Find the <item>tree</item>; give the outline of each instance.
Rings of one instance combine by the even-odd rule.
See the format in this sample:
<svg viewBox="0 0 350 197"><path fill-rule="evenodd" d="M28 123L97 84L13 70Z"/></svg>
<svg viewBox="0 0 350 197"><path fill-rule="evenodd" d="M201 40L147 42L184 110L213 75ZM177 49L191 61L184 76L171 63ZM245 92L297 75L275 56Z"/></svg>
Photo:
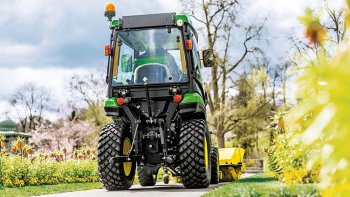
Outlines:
<svg viewBox="0 0 350 197"><path fill-rule="evenodd" d="M246 149L247 153L250 157L255 156L259 156L260 149L259 146L259 134L264 131L269 121L268 118L271 112L270 96L266 96L267 100L265 102L265 97L260 85L262 84L261 79L264 81L269 81L260 76L262 72L255 69L251 74L243 73L233 86L237 87L238 92L235 96L230 96L228 100L228 109L226 113L228 119L223 130L226 132L230 132L236 139L233 144L235 146L242 145Z"/></svg>
<svg viewBox="0 0 350 197"><path fill-rule="evenodd" d="M68 120L64 120L61 126L55 125L51 123L47 122L43 123L36 129L31 131L32 135L30 139L30 143L41 150L45 150L52 151L59 150L64 147L71 152L75 148L79 148L83 146L90 145L95 145L97 141L92 141L86 140L94 131L93 127L89 122L85 122L77 120L70 121Z"/></svg>
<svg viewBox="0 0 350 197"><path fill-rule="evenodd" d="M182 0L185 11L197 21L202 27L209 48L215 50L214 59L214 64L211 70L211 82L205 86L208 94L208 103L210 114L214 119L211 125L215 130L213 133L217 136L219 148L224 147L224 136L227 132L224 127L226 122L230 121L225 114L226 112L226 101L228 89L227 88L228 81L236 68L244 62L248 56L260 51L258 47L255 45L254 41L260 40L263 28L263 23L259 24L252 24L245 26L236 23L238 12L237 13L238 1L236 0L198 0L192 1L186 0ZM230 47L233 46L231 37L234 29L234 27L244 32L244 37L241 43L242 47L241 55L234 61L230 55Z"/></svg>
<svg viewBox="0 0 350 197"><path fill-rule="evenodd" d="M274 111L281 107L284 111L288 108L287 103L287 82L292 78L293 74L289 72L292 67L296 65L289 61L289 60L274 64L272 64L267 60L265 58L263 63L262 61L262 66L258 66L254 65L251 67L256 67L259 69L267 69L263 72L267 72L266 73L264 77L266 81L264 85L263 84L261 85L265 87L264 89L268 88L272 89L270 91L272 103L272 111ZM281 99L283 103L280 103L279 99ZM266 91L268 90L263 90Z"/></svg>
<svg viewBox="0 0 350 197"><path fill-rule="evenodd" d="M48 108L49 103L50 99L50 94L48 90L33 83L28 83L16 89L14 93L10 96L9 102L13 108L17 116L20 121L21 126L23 130L28 130L35 129L37 125L41 123L43 119L43 114Z"/></svg>
<svg viewBox="0 0 350 197"><path fill-rule="evenodd" d="M278 89L277 91L278 83L278 79L281 78L281 73L280 75L281 70L279 69L280 67L280 65L276 65L275 67L269 67L267 71L270 78L271 78L272 82L272 88L271 95L273 103L272 105L273 107L272 109L273 111L276 110L277 106L277 101ZM284 97L284 103L286 106L286 101Z"/></svg>
<svg viewBox="0 0 350 197"><path fill-rule="evenodd" d="M294 63L290 61L287 61L281 64L277 65L277 69L281 70L280 71L280 75L279 77L281 84L282 91L283 105L283 109L286 110L287 110L288 106L287 105L287 84L288 80L292 77L292 74L287 72L293 67L295 67L295 65Z"/></svg>
<svg viewBox="0 0 350 197"><path fill-rule="evenodd" d="M327 13L327 18L323 26L328 30L328 34L331 34L330 41L336 43L336 45L338 45L347 38L348 34L347 33L347 28L345 23L346 21L345 16L346 18L346 10L344 9L338 9L330 8L328 4L327 0L325 0L324 3L325 9Z"/></svg>
<svg viewBox="0 0 350 197"><path fill-rule="evenodd" d="M77 115L77 109L84 115L83 119L92 120L95 126L99 127L103 126L106 121L108 121L105 115L103 108L103 100L106 96L106 85L103 79L102 73L98 71L94 71L87 75L82 76L78 75L73 76L69 82L69 90L71 97L69 98L69 102L72 109L72 115L71 119L74 119Z"/></svg>

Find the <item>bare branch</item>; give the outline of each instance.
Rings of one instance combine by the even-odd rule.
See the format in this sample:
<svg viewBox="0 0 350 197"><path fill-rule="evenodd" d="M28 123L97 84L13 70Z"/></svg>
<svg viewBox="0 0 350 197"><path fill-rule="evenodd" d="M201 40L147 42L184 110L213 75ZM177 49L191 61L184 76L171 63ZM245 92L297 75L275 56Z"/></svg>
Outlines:
<svg viewBox="0 0 350 197"><path fill-rule="evenodd" d="M261 32L264 26L264 24L261 24L250 36L251 30L252 32L253 27L248 27L248 31L246 33L246 38L244 42L243 41L244 51L242 55L238 60L237 62L232 65L227 69L227 73L229 73L241 64L244 59L245 59L248 54L248 53L252 53L256 50L255 48L251 49L248 49L247 43L251 40L257 38L261 35Z"/></svg>
<svg viewBox="0 0 350 197"><path fill-rule="evenodd" d="M232 122L227 125L226 124L226 129L222 132L225 133L226 133L232 130L233 128L231 127L235 127L235 125L241 121L246 120L247 120L256 116L260 111L262 109L268 104L271 102L271 98L270 100L264 103L257 108L256 109L253 113L247 116L239 118L233 119L232 115L227 118Z"/></svg>

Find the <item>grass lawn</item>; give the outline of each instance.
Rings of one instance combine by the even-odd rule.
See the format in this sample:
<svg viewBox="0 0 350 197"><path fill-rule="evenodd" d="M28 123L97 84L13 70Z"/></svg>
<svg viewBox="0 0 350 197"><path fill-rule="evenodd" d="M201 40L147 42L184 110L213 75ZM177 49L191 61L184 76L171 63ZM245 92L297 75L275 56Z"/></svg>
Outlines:
<svg viewBox="0 0 350 197"><path fill-rule="evenodd" d="M303 184L287 185L277 181L272 177L267 176L263 174L258 174L253 176L246 178L241 179L235 182L227 184L221 187L215 189L204 195L204 197L231 196L235 197L242 196L246 197L265 196L277 197L282 196L286 197L293 196L319 196L319 191L316 184Z"/></svg>
<svg viewBox="0 0 350 197"><path fill-rule="evenodd" d="M96 182L94 183L77 183L67 184L49 185L33 186L29 186L17 188L0 188L0 197L22 197L39 195L50 194L66 192L77 191L94 189L98 189L102 188L102 184L100 182Z"/></svg>

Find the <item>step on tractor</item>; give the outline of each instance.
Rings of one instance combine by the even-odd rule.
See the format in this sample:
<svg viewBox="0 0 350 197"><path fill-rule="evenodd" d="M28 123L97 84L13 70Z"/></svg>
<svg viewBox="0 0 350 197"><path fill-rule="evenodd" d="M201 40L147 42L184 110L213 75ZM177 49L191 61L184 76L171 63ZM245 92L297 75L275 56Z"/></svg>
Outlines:
<svg viewBox="0 0 350 197"><path fill-rule="evenodd" d="M213 65L213 51L209 49L199 52L197 42L198 36L188 16L182 14L170 13L132 16L125 16L115 20L115 6L111 4L106 4L105 15L109 21L109 26L112 31L110 39L110 44L105 46L105 54L108 58L107 74L106 79L108 85L107 98L104 102L104 108L107 116L112 117L113 123L105 125L100 134L98 145L98 165L100 179L107 190L123 190L131 188L136 172L141 186L155 186L159 169L163 170L164 183L169 183L169 175L180 178L185 188L205 188L219 182L218 149L213 147L206 119L206 111L207 95L204 88L201 67L209 67Z"/></svg>

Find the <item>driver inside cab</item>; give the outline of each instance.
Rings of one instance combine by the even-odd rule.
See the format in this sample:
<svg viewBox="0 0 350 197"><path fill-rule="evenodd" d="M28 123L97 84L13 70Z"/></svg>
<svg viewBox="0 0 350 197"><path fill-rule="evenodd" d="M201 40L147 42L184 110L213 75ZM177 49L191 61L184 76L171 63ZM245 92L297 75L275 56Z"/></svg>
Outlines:
<svg viewBox="0 0 350 197"><path fill-rule="evenodd" d="M178 66L173 56L165 49L164 48L163 43L167 43L168 36L164 36L163 32L156 31L153 36L153 40L156 40L152 48L150 48L142 54L140 55L138 59L141 59L148 60L149 63L157 63L161 64L166 65L169 70L171 78L167 80L173 80L171 79L179 80L181 76L181 71ZM172 39L177 39L175 38L169 38Z"/></svg>

